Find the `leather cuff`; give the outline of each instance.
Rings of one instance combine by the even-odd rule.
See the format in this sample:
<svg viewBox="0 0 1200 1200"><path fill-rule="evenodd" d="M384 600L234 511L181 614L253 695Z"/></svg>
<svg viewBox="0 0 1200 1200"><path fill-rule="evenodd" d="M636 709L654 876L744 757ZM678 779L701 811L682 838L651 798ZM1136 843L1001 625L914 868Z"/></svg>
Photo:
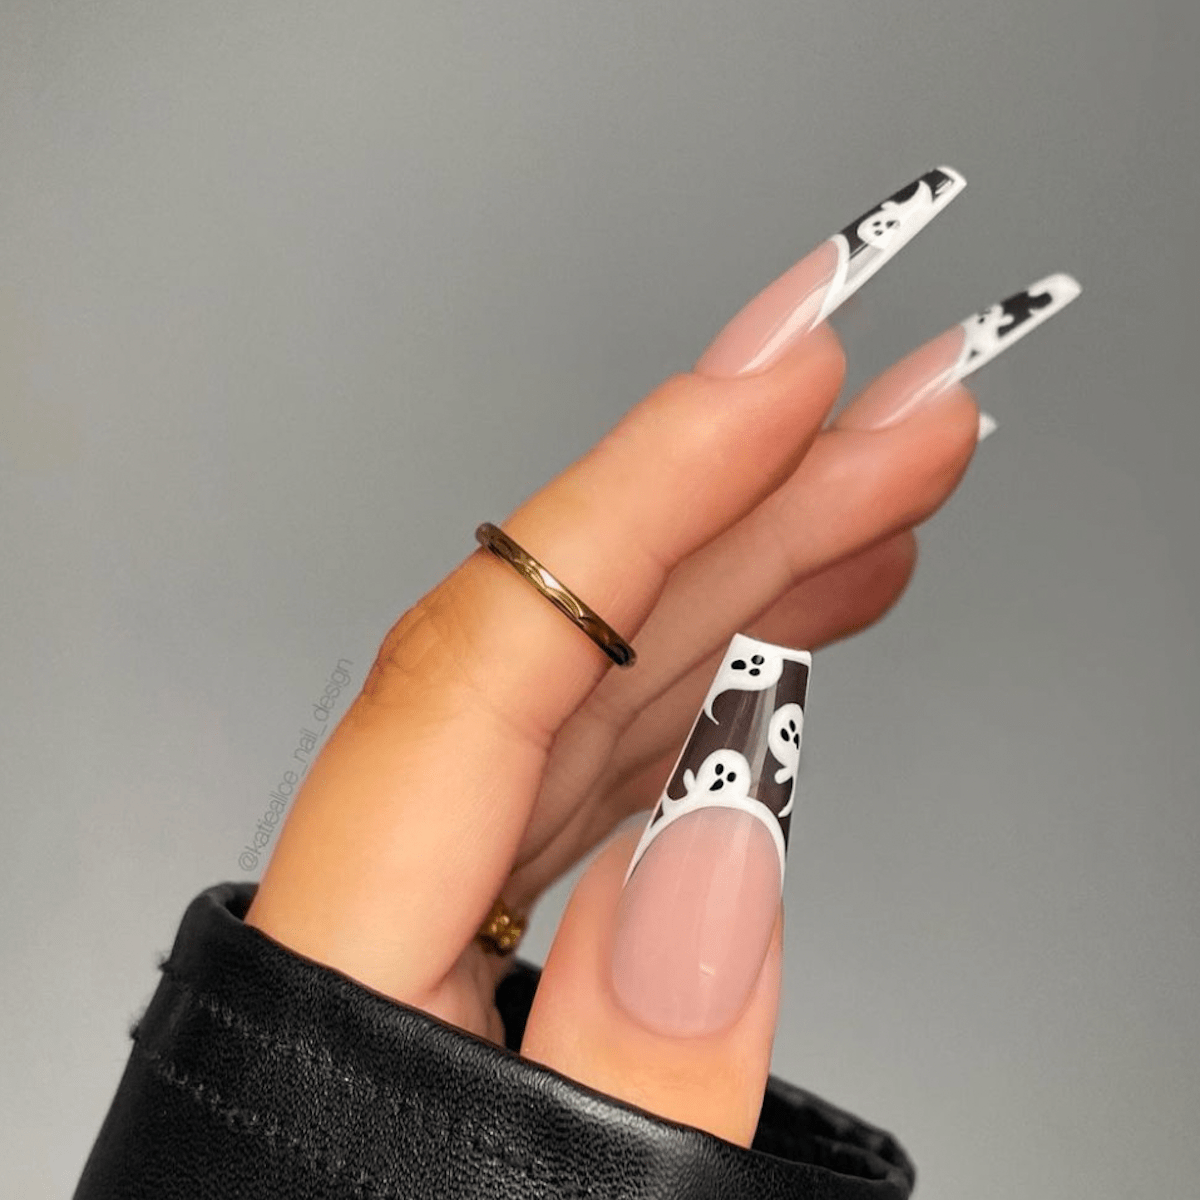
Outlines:
<svg viewBox="0 0 1200 1200"><path fill-rule="evenodd" d="M289 1197L295 1200L522 1197L592 1200L680 1197L689 1200L906 1200L916 1176L905 1152L890 1135L802 1089L770 1077L753 1146L749 1150L614 1099L516 1055L540 971L518 959L495 993L509 1049L503 1049L395 1001L282 946L242 921L258 885L239 881L207 887L188 905L152 1000L133 1028L130 1058L75 1194L75 1200Z"/></svg>

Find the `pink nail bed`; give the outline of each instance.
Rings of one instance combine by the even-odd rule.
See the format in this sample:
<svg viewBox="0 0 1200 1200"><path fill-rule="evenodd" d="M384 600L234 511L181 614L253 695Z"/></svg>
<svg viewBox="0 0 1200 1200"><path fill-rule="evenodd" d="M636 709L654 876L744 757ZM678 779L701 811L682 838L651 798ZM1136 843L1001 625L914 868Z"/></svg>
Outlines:
<svg viewBox="0 0 1200 1200"><path fill-rule="evenodd" d="M913 411L946 392L954 381L954 372L964 345L966 335L961 325L956 325L892 365L868 385L834 422L836 427L847 429L880 429L901 421Z"/></svg>
<svg viewBox="0 0 1200 1200"><path fill-rule="evenodd" d="M951 202L965 186L965 179L950 167L938 167L920 176L832 236L752 299L719 334L694 367L697 373L717 377L728 377L758 372L771 366L797 341L836 310Z"/></svg>
<svg viewBox="0 0 1200 1200"><path fill-rule="evenodd" d="M743 1010L762 968L779 907L799 759L811 654L737 634L731 641L702 708L631 859L617 911L611 976L616 995L625 1010L645 1027L667 1036L699 1036L724 1030Z"/></svg>
<svg viewBox="0 0 1200 1200"><path fill-rule="evenodd" d="M835 429L878 430L898 423L917 410L951 394L952 387L975 372L1078 297L1081 287L1073 277L1057 272L971 316L931 340L881 374L832 422ZM980 440L996 428L994 419L981 413L978 436Z"/></svg>
<svg viewBox="0 0 1200 1200"><path fill-rule="evenodd" d="M726 377L752 373L764 369L779 358L790 345L815 326L826 290L838 266L838 253L832 242L826 241L770 284L744 307L723 330L697 363L695 369L698 373L716 377Z"/></svg>

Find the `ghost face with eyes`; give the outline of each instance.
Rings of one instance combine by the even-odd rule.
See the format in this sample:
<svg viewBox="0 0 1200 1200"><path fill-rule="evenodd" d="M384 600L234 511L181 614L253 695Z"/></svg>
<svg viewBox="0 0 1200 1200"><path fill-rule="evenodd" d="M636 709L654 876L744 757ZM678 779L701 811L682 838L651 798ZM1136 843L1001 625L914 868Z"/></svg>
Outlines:
<svg viewBox="0 0 1200 1200"><path fill-rule="evenodd" d="M967 335L964 350L964 361L968 362L980 356L990 356L997 348L1001 337L1007 332L1011 322L1010 316L1001 304L993 304L964 323Z"/></svg>
<svg viewBox="0 0 1200 1200"><path fill-rule="evenodd" d="M713 704L719 695L728 690L760 691L776 685L781 677L783 668L783 657L777 648L762 644L742 635L736 635L706 699L704 711L711 719L716 720L713 710Z"/></svg>
<svg viewBox="0 0 1200 1200"><path fill-rule="evenodd" d="M920 216L924 222L932 215L933 195L928 183L921 182L910 199L900 202L888 200L860 223L856 231L857 235L862 242L881 250L887 249L897 237L904 227Z"/></svg>
<svg viewBox="0 0 1200 1200"><path fill-rule="evenodd" d="M749 794L751 771L748 759L736 750L724 748L709 753L695 772L689 769L683 772L683 783L687 793L681 798L673 799L664 793L661 799L662 816L648 825L634 853L626 878L651 842L678 819L687 819L689 814L714 807L735 809L755 818L766 829L776 850L781 882L785 869L786 847L781 826L774 813L764 804Z"/></svg>
<svg viewBox="0 0 1200 1200"><path fill-rule="evenodd" d="M748 760L739 751L725 748L713 752L706 757L694 773L690 768L683 772L685 795L679 800L663 795L663 814L669 818L681 812L712 804L736 804L750 801L748 790L751 776Z"/></svg>
<svg viewBox="0 0 1200 1200"><path fill-rule="evenodd" d="M777 784L783 784L791 779L793 786L786 805L778 812L780 817L788 815L792 809L803 728L803 711L799 704L787 703L777 709L772 716L768 731L768 745L771 753L781 765L775 772L774 779Z"/></svg>
<svg viewBox="0 0 1200 1200"><path fill-rule="evenodd" d="M748 760L739 751L724 747L707 755L696 771L685 769L682 778L685 794L675 799L664 791L660 799L660 806L644 830L627 869L626 882L649 846L662 832L676 821L702 809L716 807L740 809L762 819L766 817L774 829L772 835L781 856L784 850L781 831L764 807L749 795L751 772Z"/></svg>

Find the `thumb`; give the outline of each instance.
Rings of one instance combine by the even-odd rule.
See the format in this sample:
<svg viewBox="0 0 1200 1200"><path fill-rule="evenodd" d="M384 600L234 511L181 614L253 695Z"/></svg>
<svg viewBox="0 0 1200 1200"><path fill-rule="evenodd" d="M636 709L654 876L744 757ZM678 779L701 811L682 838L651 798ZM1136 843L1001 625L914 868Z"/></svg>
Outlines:
<svg viewBox="0 0 1200 1200"><path fill-rule="evenodd" d="M645 831L619 837L595 860L577 887L554 941L526 1027L522 1053L570 1077L669 1119L687 1123L748 1147L753 1137L767 1080L779 1000L782 939L781 887L811 655L738 634L733 639Z"/></svg>
<svg viewBox="0 0 1200 1200"><path fill-rule="evenodd" d="M575 889L546 962L527 1023L521 1053L581 1083L668 1120L691 1125L748 1148L753 1138L765 1092L778 1007L782 935L781 913L776 914L765 958L747 1003L732 1024L714 1034L677 1038L646 1027L625 1008L610 982L616 907L636 834L616 837L595 859Z"/></svg>

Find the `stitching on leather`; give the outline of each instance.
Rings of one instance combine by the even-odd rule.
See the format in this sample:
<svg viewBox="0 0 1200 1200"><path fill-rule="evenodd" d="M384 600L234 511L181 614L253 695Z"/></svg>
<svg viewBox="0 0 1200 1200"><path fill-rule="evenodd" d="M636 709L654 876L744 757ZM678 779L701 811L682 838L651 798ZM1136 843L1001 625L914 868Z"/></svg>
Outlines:
<svg viewBox="0 0 1200 1200"><path fill-rule="evenodd" d="M185 1092L208 1109L234 1132L259 1135L290 1153L295 1154L334 1180L346 1182L362 1200L402 1200L402 1193L384 1186L367 1171L360 1169L356 1171L347 1160L323 1154L307 1145L300 1136L285 1134L277 1121L264 1119L260 1114L230 1103L203 1081L191 1079L160 1053L149 1050L135 1037L134 1047L149 1063L154 1074L169 1084Z"/></svg>
<svg viewBox="0 0 1200 1200"><path fill-rule="evenodd" d="M314 1067L338 1078L360 1081L377 1093L377 1088L373 1080L349 1065L337 1065L327 1047L321 1047L315 1050L301 1042L277 1038L266 1031L258 1028L214 995L197 988L168 963L164 963L159 966L163 974L196 1003L226 1026L263 1048L295 1055Z"/></svg>
<svg viewBox="0 0 1200 1200"><path fill-rule="evenodd" d="M299 1135L286 1135L277 1121L264 1118L258 1113L229 1102L208 1084L191 1078L163 1055L147 1048L135 1037L134 1048L147 1060L153 1073L167 1083L183 1091L209 1110L235 1133L261 1136L277 1147L300 1157L335 1181L345 1181L362 1200L404 1200L405 1194L386 1186L365 1169L355 1170L348 1160L314 1150ZM502 1147L484 1147L482 1140L475 1134L471 1139L476 1151L507 1166L511 1163L528 1178L537 1178L529 1170L530 1162L517 1155L511 1155ZM597 1194L589 1184L584 1192L575 1187L569 1192L559 1190L558 1195L565 1200L587 1200ZM543 1175L542 1181L554 1185L554 1180Z"/></svg>
<svg viewBox="0 0 1200 1200"><path fill-rule="evenodd" d="M158 965L160 971L192 1002L204 1009L224 1025L265 1049L294 1055L339 1082L360 1085L369 1091L371 1102L385 1102L397 1116L407 1119L425 1117L422 1105L410 1095L381 1090L374 1079L349 1065L336 1063L327 1048L314 1049L301 1043L278 1038L257 1027L217 997L198 988L164 958ZM470 1142L481 1157L499 1162L507 1168L515 1168L528 1178L557 1186L561 1200L589 1200L597 1194L590 1183L582 1190L575 1188L567 1192L544 1172L537 1172L538 1160L510 1153L504 1145L486 1145L477 1133L472 1133ZM204 1103L205 1093L215 1097L214 1089L200 1081L192 1081L160 1053L149 1050L139 1039L139 1022L129 1031L136 1049L152 1063L156 1072L168 1082L190 1091ZM219 1113L232 1128L230 1113L247 1123L245 1132L254 1132L258 1124L270 1124L274 1129L273 1138L279 1135L277 1122L264 1123L259 1115L222 1101L224 1107ZM363 1200L391 1200L402 1197L400 1193L377 1190L371 1193L362 1192ZM319 1159L317 1152L306 1149L302 1139L292 1134L285 1143ZM375 1188L372 1177L364 1171L354 1186Z"/></svg>
<svg viewBox="0 0 1200 1200"><path fill-rule="evenodd" d="M293 1055L312 1067L327 1078L340 1084L359 1087L367 1093L370 1102L386 1106L392 1114L404 1121L420 1115L421 1105L410 1095L389 1090L382 1090L374 1078L348 1063L337 1063L326 1047L315 1049L301 1042L279 1038L257 1027L214 995L197 988L166 962L159 967L176 987L194 1003L210 1014L223 1025L264 1049L287 1055Z"/></svg>
<svg viewBox="0 0 1200 1200"><path fill-rule="evenodd" d="M474 1133L471 1137L472 1148L483 1157L497 1161L506 1168L514 1166L527 1180L549 1186L558 1200L591 1200L598 1195L590 1181L582 1191L576 1186L568 1191L564 1189L565 1185L548 1172L535 1170L543 1165L540 1159L527 1159L517 1154L511 1154L504 1145L485 1144L484 1139Z"/></svg>

